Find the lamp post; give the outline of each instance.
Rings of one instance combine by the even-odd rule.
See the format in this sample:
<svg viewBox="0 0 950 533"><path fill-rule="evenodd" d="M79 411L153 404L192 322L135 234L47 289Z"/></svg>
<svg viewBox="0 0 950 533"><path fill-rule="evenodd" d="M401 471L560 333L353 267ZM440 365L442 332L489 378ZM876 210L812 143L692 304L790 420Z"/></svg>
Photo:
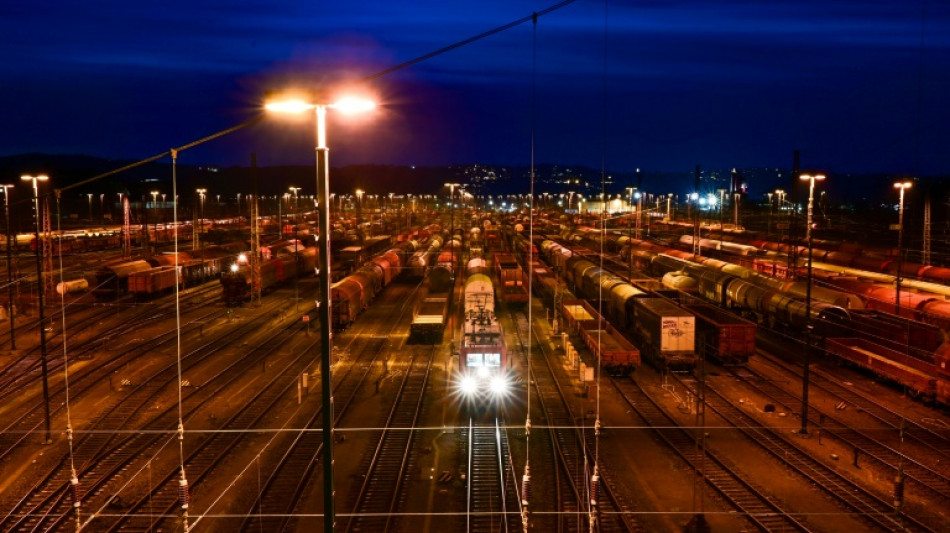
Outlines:
<svg viewBox="0 0 950 533"><path fill-rule="evenodd" d="M35 229L35 253L37 272L37 298L41 347L41 364L45 413L45 433L44 444L51 444L51 426L49 400L47 352L46 347L46 335L44 309L44 286L42 268L42 244L40 240L40 226L41 216L38 192L38 181L48 181L48 175L23 175L20 180L32 182L34 199Z"/></svg>
<svg viewBox="0 0 950 533"><path fill-rule="evenodd" d="M628 280L632 278L632 256L633 252L632 233L633 226L631 218L627 217L628 237L628 253L627 257L628 263ZM636 187L627 187L625 189L628 194L628 214L633 211L633 195L636 190Z"/></svg>
<svg viewBox="0 0 950 533"><path fill-rule="evenodd" d="M294 248L295 260L297 263L298 270L299 270L301 263L298 253L298 223L296 222L298 202L298 191L302 188L292 186L288 188L294 193L294 216L293 220L294 228L293 234L294 238ZM299 311L299 288L298 281L300 276L298 275L294 277L295 301L295 311Z"/></svg>
<svg viewBox="0 0 950 533"><path fill-rule="evenodd" d="M724 228L723 213L724 195L727 189L718 189L719 197L718 202L719 214L719 218L720 242L719 249L721 250L724 237Z"/></svg>
<svg viewBox="0 0 950 533"><path fill-rule="evenodd" d="M331 358L332 350L330 300L330 282L329 209L329 177L328 148L326 144L326 114L328 109L335 109L344 113L355 113L369 111L376 106L372 101L352 99L344 99L334 104L318 103L309 103L299 100L268 104L266 108L271 111L298 113L314 110L316 123L315 128L316 173L318 208L318 255L319 283L318 300L321 337L321 383L323 436L324 502L324 531L333 531L335 519L334 507L333 470L333 418L331 380Z"/></svg>
<svg viewBox="0 0 950 533"><path fill-rule="evenodd" d="M810 371L811 339L813 326L811 312L812 261L813 249L813 206L815 182L824 180L826 176L822 174L802 174L799 179L809 182L809 198L808 202L806 235L808 251L805 309L806 313L805 344L805 351L803 375L802 410L801 422L802 420L801 434L807 434L808 416L808 394Z"/></svg>
<svg viewBox="0 0 950 533"><path fill-rule="evenodd" d="M15 337L14 298L14 294L12 272L12 250L10 224L9 201L9 190L15 186L12 184L4 184L0 186L3 190L4 194L5 220L6 242L6 252L8 280L8 309L10 321L11 350L16 350Z"/></svg>
<svg viewBox="0 0 950 533"><path fill-rule="evenodd" d="M636 229L636 240L642 240L641 228L642 210L642 200L644 196L642 192L636 191L634 196L637 201Z"/></svg>
<svg viewBox="0 0 950 533"><path fill-rule="evenodd" d="M905 190L911 188L912 182L908 180L893 183L894 188L899 190L899 211L898 234L898 251L896 282L896 314L899 316L901 312L901 293L902 277L903 255L902 244L904 204Z"/></svg>
<svg viewBox="0 0 950 533"><path fill-rule="evenodd" d="M773 209L773 205L772 198L774 193L773 192L766 193L768 199L769 209L769 213L767 223L767 234L771 236L771 226Z"/></svg>
<svg viewBox="0 0 950 533"><path fill-rule="evenodd" d="M154 224L155 228L155 251L157 251L158 231L158 219L156 215ZM157 207L157 197L160 193L157 191L150 191L153 199L153 212ZM146 230L147 232L147 227Z"/></svg>
<svg viewBox="0 0 950 533"><path fill-rule="evenodd" d="M739 206L741 198L741 193L734 193L733 197L734 201L734 228L738 230L739 224Z"/></svg>
<svg viewBox="0 0 950 533"><path fill-rule="evenodd" d="M449 197L450 219L450 223L449 240L451 241L454 237L454 216L455 212L454 201L454 190L462 185L458 183L445 183L443 187L448 187L450 191ZM453 251L453 253L458 256L460 261L461 250ZM454 266L453 268L457 273L458 267Z"/></svg>
<svg viewBox="0 0 950 533"><path fill-rule="evenodd" d="M92 201L93 193L87 193L89 210L89 221L91 225L93 220L92 207Z"/></svg>
<svg viewBox="0 0 950 533"><path fill-rule="evenodd" d="M198 244L200 249L203 245L201 241L201 234L203 227L203 211L204 201L207 190L203 188L195 190L199 197L199 220L198 218L199 227L194 229L196 230L195 236L195 240Z"/></svg>

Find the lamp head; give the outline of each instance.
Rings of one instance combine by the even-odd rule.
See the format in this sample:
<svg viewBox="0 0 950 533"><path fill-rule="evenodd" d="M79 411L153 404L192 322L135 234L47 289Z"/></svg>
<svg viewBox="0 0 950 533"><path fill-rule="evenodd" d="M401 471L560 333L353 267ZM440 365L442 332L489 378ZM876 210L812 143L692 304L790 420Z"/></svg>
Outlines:
<svg viewBox="0 0 950 533"><path fill-rule="evenodd" d="M894 188L903 190L904 189L908 189L912 187L912 182L908 180L904 181L898 182L895 182L893 185Z"/></svg>
<svg viewBox="0 0 950 533"><path fill-rule="evenodd" d="M802 174L799 178L803 181L812 181L810 180L818 181L822 181L827 177L823 174Z"/></svg>
<svg viewBox="0 0 950 533"><path fill-rule="evenodd" d="M35 175L37 176L29 175L23 175L21 176L21 180L26 181L30 181L34 180L39 181L46 181L49 179L47 175L43 174L39 175Z"/></svg>

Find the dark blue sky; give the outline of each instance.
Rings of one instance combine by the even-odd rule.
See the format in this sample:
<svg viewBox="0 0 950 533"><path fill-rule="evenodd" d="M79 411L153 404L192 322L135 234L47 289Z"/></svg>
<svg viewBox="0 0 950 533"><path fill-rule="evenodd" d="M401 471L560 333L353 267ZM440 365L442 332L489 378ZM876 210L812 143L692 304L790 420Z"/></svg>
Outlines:
<svg viewBox="0 0 950 533"><path fill-rule="evenodd" d="M609 169L691 170L696 163L708 167L790 166L793 149L802 149L802 165L836 171L950 174L950 6L945 2L903 0L741 1L609 1L597 1L581 0L541 18L537 27L536 161L599 166L604 158ZM258 113L264 92L290 85L329 87L360 78L548 7L555 2L505 0L324 2L244 0L138 2L61 0L41 2L4 2L0 10L0 47L5 55L0 77L0 155L28 152L77 153L119 158L147 157L245 121ZM525 165L530 161L532 24L528 23L374 81L382 109L352 125L333 119L330 134L331 164L382 163L425 165L478 162ZM313 162L311 124L270 118L263 123L181 154L184 163L246 164L253 150L263 165Z"/></svg>

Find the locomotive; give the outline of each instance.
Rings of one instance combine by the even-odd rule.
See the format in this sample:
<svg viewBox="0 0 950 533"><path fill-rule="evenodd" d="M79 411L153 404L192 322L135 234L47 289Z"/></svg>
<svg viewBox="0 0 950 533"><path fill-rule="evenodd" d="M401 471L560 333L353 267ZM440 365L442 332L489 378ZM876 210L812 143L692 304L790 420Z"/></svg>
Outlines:
<svg viewBox="0 0 950 533"><path fill-rule="evenodd" d="M484 267L484 260L475 259L470 262L466 271L467 276L464 288L464 301L461 343L459 351L458 387L466 401L475 407L496 405L508 395L511 389L509 365L502 327L495 313L495 288L490 277L481 271Z"/></svg>

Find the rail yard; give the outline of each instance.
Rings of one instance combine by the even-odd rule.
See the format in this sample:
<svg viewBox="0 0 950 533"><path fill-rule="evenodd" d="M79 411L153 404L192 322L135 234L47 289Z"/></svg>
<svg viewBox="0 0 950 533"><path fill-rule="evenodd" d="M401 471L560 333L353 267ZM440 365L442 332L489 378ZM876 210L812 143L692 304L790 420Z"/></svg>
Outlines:
<svg viewBox="0 0 950 533"><path fill-rule="evenodd" d="M70 231L41 244L58 261L51 277L20 275L14 299L2 297L4 313L16 313L9 330L0 329L0 531L323 531L325 492L332 485L337 531L589 531L936 532L950 530L950 343L949 268L893 260L893 250L861 248L827 239L808 244L762 232L653 219L649 236L634 235L630 216L534 209L506 210L472 206L418 210L391 200L368 225L347 213L333 213L329 302L318 302L319 260L315 215L299 212L287 231L280 221L255 244L248 222L240 217L196 225ZM333 470L323 470L325 416L332 417ZM11 245L14 257L31 258L38 242L21 235ZM319 334L320 305L329 305L331 339ZM321 348L331 340L330 377L321 372ZM40 299L39 284L56 287ZM321 401L329 383L332 404Z"/></svg>

